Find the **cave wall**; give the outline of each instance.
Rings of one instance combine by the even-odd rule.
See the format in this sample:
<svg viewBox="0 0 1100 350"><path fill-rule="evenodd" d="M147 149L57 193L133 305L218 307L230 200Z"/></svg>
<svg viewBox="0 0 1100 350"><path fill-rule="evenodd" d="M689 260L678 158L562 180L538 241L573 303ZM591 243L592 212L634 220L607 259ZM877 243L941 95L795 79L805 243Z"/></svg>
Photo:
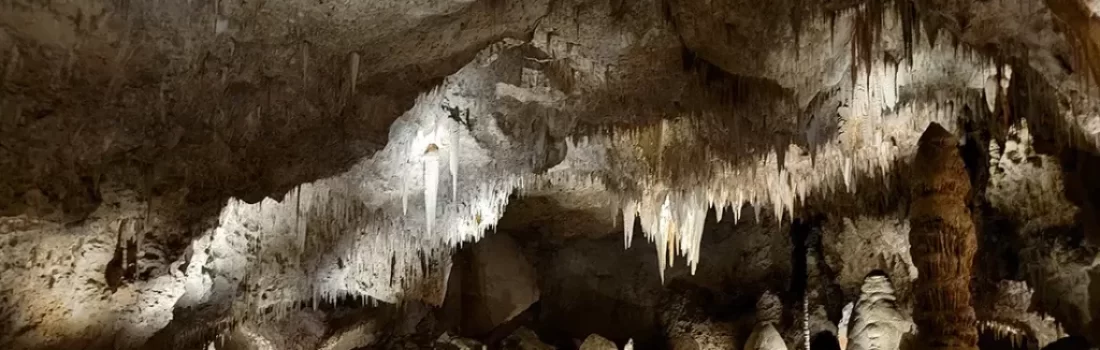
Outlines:
<svg viewBox="0 0 1100 350"><path fill-rule="evenodd" d="M1096 255L1090 177L1100 124L1087 73L1093 15L1075 1L899 1L894 4L790 1L463 1L333 2L226 1L0 3L0 229L4 267L0 277L0 344L15 347L155 347L168 340L205 344L222 332L284 344L265 324L348 301L444 303L454 249L499 229L578 239L554 252L522 243L531 257L541 280L539 307L575 340L603 324L576 322L574 299L596 311L613 304L646 311L669 303L662 290L680 288L694 311L675 317L639 310L638 328L691 334L692 325L738 324L764 290L781 293L787 312L777 328L791 348L802 327L827 330L840 313L830 289L853 301L867 272L888 272L904 305L916 275L906 254L905 196L891 193L909 173L921 133L934 121L959 135L963 118L994 131L986 198L1002 226L989 226L1006 245L1003 269L978 287L1002 290L1000 279L1028 283L1007 294L1030 296L984 318L1019 321L1032 330L1061 323L1071 335L1096 335ZM824 212L820 267L807 270L813 321L800 321L790 223ZM302 332L309 339L362 330L357 323ZM523 197L544 199L526 209L506 216L507 203ZM662 341L608 329L614 342L637 336L640 344ZM858 207L883 194L894 198L876 208ZM600 291L610 303L596 302L580 290ZM716 298L700 307L698 293ZM881 248L882 254L844 254Z"/></svg>

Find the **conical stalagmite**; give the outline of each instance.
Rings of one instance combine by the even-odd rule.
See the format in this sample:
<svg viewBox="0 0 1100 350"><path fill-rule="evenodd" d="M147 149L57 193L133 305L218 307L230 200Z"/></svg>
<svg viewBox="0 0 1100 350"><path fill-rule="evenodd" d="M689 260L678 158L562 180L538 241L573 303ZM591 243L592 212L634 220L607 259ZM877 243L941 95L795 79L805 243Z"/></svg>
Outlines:
<svg viewBox="0 0 1100 350"><path fill-rule="evenodd" d="M744 346L744 350L788 350L786 344L781 336L775 326L779 321L783 306L777 296L767 291L757 302L757 323Z"/></svg>
<svg viewBox="0 0 1100 350"><path fill-rule="evenodd" d="M888 277L880 273L872 273L866 277L861 288L861 294L858 301L855 305L847 334L848 338L847 350L895 350L900 348L902 337L911 328L911 323L903 317L897 309L895 291Z"/></svg>
<svg viewBox="0 0 1100 350"><path fill-rule="evenodd" d="M971 304L970 285L972 265L977 246L976 234L967 203L970 187L967 171L958 151L956 138L939 124L932 123L921 136L914 165L910 219L911 254L921 276L916 282L916 306L914 310L914 319L918 326L921 340L927 349L977 349L978 336L974 309Z"/></svg>

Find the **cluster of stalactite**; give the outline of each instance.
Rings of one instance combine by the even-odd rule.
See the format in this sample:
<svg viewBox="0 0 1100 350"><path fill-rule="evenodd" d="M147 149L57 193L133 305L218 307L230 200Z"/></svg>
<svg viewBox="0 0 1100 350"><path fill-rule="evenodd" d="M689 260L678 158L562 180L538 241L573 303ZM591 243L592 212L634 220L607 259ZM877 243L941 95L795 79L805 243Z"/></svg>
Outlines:
<svg viewBox="0 0 1100 350"><path fill-rule="evenodd" d="M916 281L914 319L920 329L921 339L928 349L977 349L978 334L975 313L971 303L970 284L973 259L977 249L976 233L967 204L970 190L970 182L954 136L938 124L932 123L921 137L915 161L910 212L912 255L921 277Z"/></svg>

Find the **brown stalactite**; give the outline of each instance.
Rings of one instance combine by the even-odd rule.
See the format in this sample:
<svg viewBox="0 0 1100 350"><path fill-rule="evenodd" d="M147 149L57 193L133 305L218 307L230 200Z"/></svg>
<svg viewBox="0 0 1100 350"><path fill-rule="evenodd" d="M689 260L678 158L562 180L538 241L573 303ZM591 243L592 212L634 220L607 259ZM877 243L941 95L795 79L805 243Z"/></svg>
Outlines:
<svg viewBox="0 0 1100 350"><path fill-rule="evenodd" d="M910 215L911 230L910 235L912 256L921 276L916 281L916 304L914 318L927 349L977 349L978 335L974 310L971 304L970 283L973 259L977 248L976 234L967 204L970 188L968 173L957 148L954 136L940 125L932 123L921 136L915 162Z"/></svg>

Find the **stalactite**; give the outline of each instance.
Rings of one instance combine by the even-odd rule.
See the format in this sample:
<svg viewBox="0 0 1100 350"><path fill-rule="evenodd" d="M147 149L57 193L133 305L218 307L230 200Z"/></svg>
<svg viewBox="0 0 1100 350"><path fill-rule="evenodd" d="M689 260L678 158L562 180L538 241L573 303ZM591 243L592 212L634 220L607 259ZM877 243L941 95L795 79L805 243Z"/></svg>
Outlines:
<svg viewBox="0 0 1100 350"><path fill-rule="evenodd" d="M996 76L988 76L984 84L984 95L987 108L990 113L994 113L996 109L996 103L998 94L999 86L998 80Z"/></svg>
<svg viewBox="0 0 1100 350"><path fill-rule="evenodd" d="M449 169L452 182L452 201L457 202L458 163L458 156L460 151L459 144L459 133L461 130L461 124L455 123L454 130L451 131L450 136L450 146L451 148L449 152Z"/></svg>
<svg viewBox="0 0 1100 350"><path fill-rule="evenodd" d="M851 43L851 65L850 69L851 83L855 85L861 71L865 74L865 81L870 81L876 49L876 43L880 40L883 24L884 9L881 1L873 0L862 3L857 7L853 21L853 27Z"/></svg>
<svg viewBox="0 0 1100 350"><path fill-rule="evenodd" d="M1015 348L1023 348L1026 344L1027 339L1029 335L1015 326L995 321L984 320L978 323L978 327L984 332L992 333L994 340L1007 340Z"/></svg>
<svg viewBox="0 0 1100 350"><path fill-rule="evenodd" d="M932 123L921 137L914 165L914 179L912 190L913 203L910 212L912 255L922 277L916 281L916 305L914 318L919 327L922 339L930 349L977 349L977 334L975 313L971 305L970 284L972 265L977 243L976 235L967 205L970 189L969 177L956 145L956 138L937 123Z"/></svg>
<svg viewBox="0 0 1100 350"><path fill-rule="evenodd" d="M895 0L896 11L900 20L902 28L903 51L904 57L909 63L911 68L913 63L913 48L914 42L918 41L919 31L916 29L919 24L917 11L915 2L910 0Z"/></svg>
<svg viewBox="0 0 1100 350"><path fill-rule="evenodd" d="M350 53L349 62L349 77L348 81L349 85L349 90L351 94L355 94L358 81L359 70L360 66L360 55L356 52Z"/></svg>
<svg viewBox="0 0 1100 350"><path fill-rule="evenodd" d="M438 193L439 170L438 147L434 144L430 144L425 152L423 157L425 188L424 192L426 229L427 236L431 236L434 222L436 218L436 207Z"/></svg>
<svg viewBox="0 0 1100 350"><path fill-rule="evenodd" d="M624 230L624 241L625 249L629 249L631 245L634 232L634 224L637 214L637 203L631 201L623 205L622 211Z"/></svg>

